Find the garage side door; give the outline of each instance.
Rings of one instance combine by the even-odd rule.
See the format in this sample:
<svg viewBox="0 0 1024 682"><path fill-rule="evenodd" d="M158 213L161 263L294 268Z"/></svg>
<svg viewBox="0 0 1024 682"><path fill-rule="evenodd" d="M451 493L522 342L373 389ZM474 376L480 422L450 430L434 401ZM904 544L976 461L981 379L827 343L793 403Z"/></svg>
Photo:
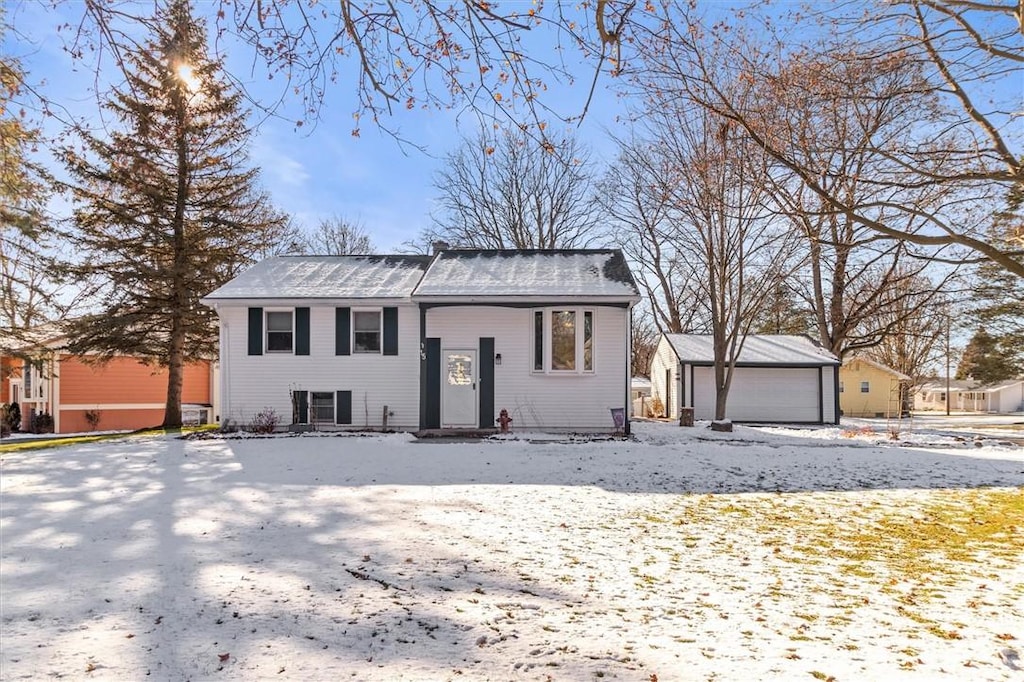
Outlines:
<svg viewBox="0 0 1024 682"><path fill-rule="evenodd" d="M818 372L816 368L775 369L769 368L737 368L730 391L727 406L727 417L735 421L787 422L819 422ZM695 370L694 382L697 393L695 397L695 419L712 419L714 415L714 368L698 366Z"/></svg>

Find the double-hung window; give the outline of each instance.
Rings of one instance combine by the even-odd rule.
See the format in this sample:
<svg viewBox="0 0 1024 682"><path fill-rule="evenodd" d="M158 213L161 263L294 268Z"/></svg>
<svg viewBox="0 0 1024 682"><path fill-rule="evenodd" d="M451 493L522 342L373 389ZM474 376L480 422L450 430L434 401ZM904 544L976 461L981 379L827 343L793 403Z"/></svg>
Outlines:
<svg viewBox="0 0 1024 682"><path fill-rule="evenodd" d="M860 384L860 392L863 393L869 393L870 391L870 385L869 381L862 381Z"/></svg>
<svg viewBox="0 0 1024 682"><path fill-rule="evenodd" d="M333 392L312 392L310 395L311 400L310 408L313 424L335 424L335 405L334 401L335 395Z"/></svg>
<svg viewBox="0 0 1024 682"><path fill-rule="evenodd" d="M557 373L575 373L592 372L594 368L594 312L590 310L576 309L549 309L534 311L533 322L533 368L534 372Z"/></svg>
<svg viewBox="0 0 1024 682"><path fill-rule="evenodd" d="M352 316L353 326L353 348L356 353L380 353L382 336L381 325L381 311L353 311Z"/></svg>
<svg viewBox="0 0 1024 682"><path fill-rule="evenodd" d="M266 352L293 352L294 345L293 311L266 311Z"/></svg>
<svg viewBox="0 0 1024 682"><path fill-rule="evenodd" d="M33 383L32 364L26 361L23 366L23 389L27 400L30 400L34 398L32 391L33 389Z"/></svg>
<svg viewBox="0 0 1024 682"><path fill-rule="evenodd" d="M29 401L44 400L47 398L46 393L47 382L45 381L43 360L34 360L30 361L26 361L23 366L23 392L24 400Z"/></svg>

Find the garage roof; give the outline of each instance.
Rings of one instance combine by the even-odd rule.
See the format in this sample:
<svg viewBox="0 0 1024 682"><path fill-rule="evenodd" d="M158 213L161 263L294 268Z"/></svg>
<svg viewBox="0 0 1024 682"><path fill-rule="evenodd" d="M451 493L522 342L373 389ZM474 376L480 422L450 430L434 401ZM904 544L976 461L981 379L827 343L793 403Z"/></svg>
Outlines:
<svg viewBox="0 0 1024 682"><path fill-rule="evenodd" d="M799 335L748 335L745 340L736 365L750 366L833 366L841 364L839 359L830 352L816 344L810 337ZM667 339L681 362L696 365L714 365L713 337L709 334L665 334Z"/></svg>

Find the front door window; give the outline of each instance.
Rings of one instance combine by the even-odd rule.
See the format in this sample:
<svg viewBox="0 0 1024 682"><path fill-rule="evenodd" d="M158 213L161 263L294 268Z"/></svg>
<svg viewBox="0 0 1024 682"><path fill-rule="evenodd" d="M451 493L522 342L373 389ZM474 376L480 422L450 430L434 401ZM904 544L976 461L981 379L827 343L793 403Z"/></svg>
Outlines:
<svg viewBox="0 0 1024 682"><path fill-rule="evenodd" d="M477 419L477 405L475 368L476 350L451 350L444 352L442 399L442 425L446 427L475 427Z"/></svg>

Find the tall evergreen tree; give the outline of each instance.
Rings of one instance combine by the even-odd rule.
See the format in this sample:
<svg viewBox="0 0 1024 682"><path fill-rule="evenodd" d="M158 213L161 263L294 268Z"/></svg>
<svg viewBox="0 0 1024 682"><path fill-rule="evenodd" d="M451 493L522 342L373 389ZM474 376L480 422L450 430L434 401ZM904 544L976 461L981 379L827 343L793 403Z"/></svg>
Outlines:
<svg viewBox="0 0 1024 682"><path fill-rule="evenodd" d="M1024 279L986 260L978 265L974 274L974 289L969 320L999 340L1000 345L1015 366L1024 367ZM1024 217L1011 196L1011 206L1004 212L998 215L989 236L989 241L1009 251L1015 246L1020 251L1024 251Z"/></svg>
<svg viewBox="0 0 1024 682"><path fill-rule="evenodd" d="M1003 344L1000 339L990 335L985 329L978 329L966 347L956 374L957 379L973 379L983 384L992 384L1003 380L1015 378L1022 369L1021 363L1017 362L1012 351Z"/></svg>
<svg viewBox="0 0 1024 682"><path fill-rule="evenodd" d="M217 336L213 313L198 303L200 297L226 282L287 223L257 186L257 170L248 167L247 144L250 134L240 95L222 76L222 62L209 59L204 24L193 18L188 0L172 0L153 17L151 37L140 46L122 45L127 77L104 104L118 124L106 137L83 131L81 152L68 147L61 153L73 180L69 187L77 203L70 238L83 258L68 268L80 278L99 277L105 280L97 313L76 319L68 327L71 352L96 352L102 358L126 353L169 368L164 426L180 426L183 371L187 359L214 356Z"/></svg>

